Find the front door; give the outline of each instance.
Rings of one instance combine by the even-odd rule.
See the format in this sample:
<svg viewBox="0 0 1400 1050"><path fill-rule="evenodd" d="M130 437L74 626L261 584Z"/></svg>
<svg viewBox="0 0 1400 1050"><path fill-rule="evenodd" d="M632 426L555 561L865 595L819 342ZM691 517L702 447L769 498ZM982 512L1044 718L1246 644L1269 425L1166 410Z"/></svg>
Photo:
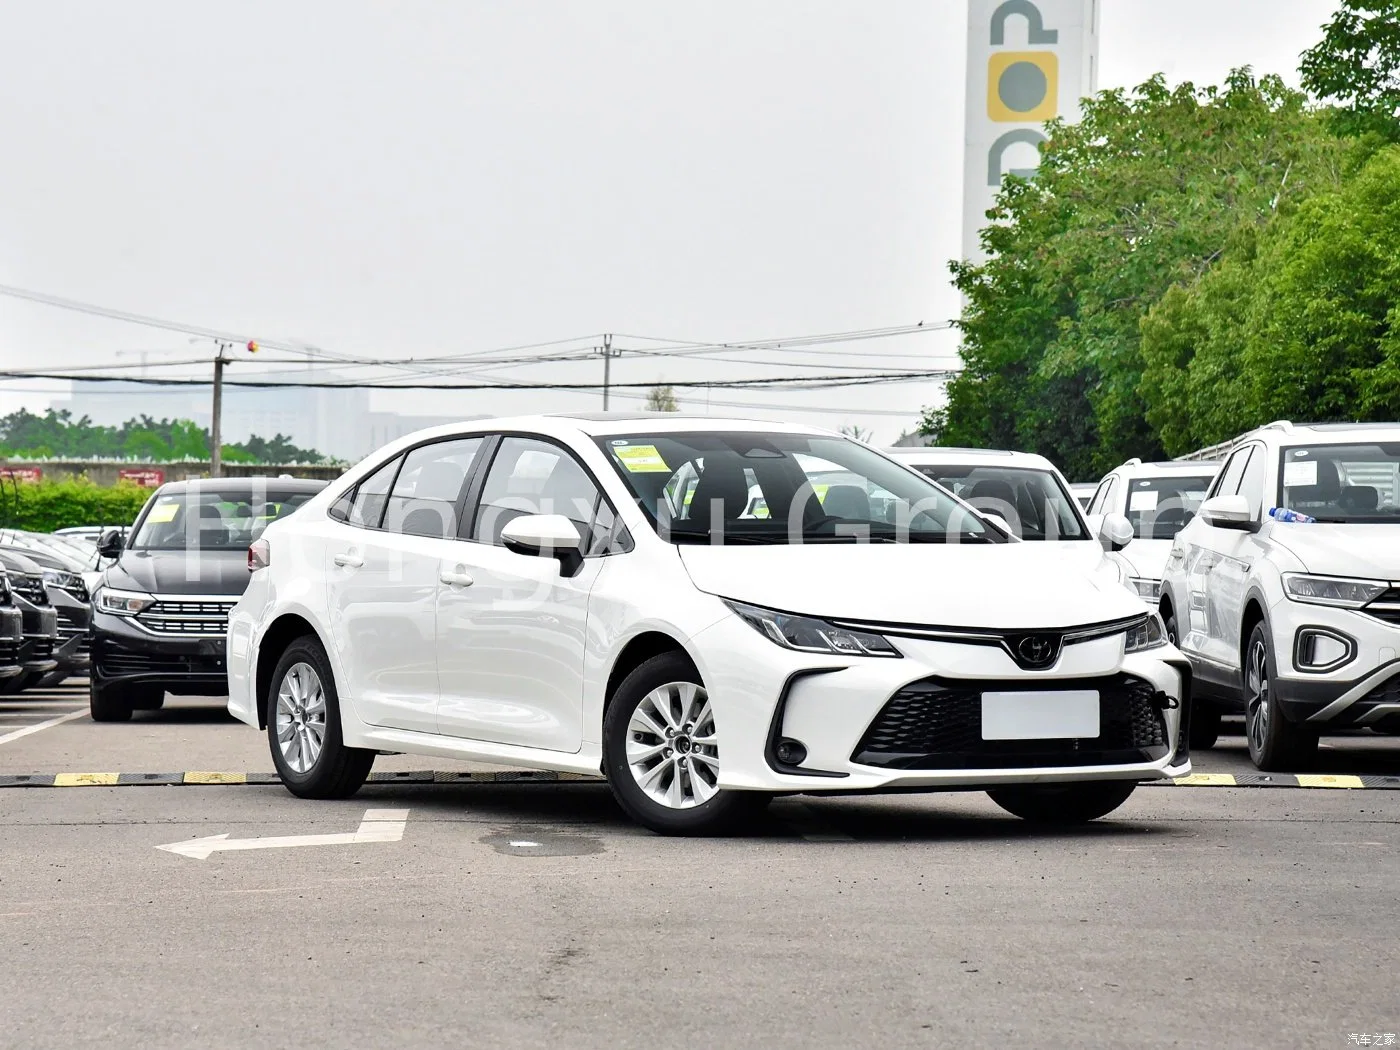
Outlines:
<svg viewBox="0 0 1400 1050"><path fill-rule="evenodd" d="M458 542L441 563L437 618L437 649L440 695L437 723L442 734L572 753L580 749L583 736L582 698L589 592L607 558L589 556L573 575L566 575L558 559L515 554L499 544L501 531L511 519L525 513L557 513L572 519L583 536L589 537L600 500L597 486L576 458L562 446L532 437L509 436L502 438L484 481L469 539Z"/></svg>

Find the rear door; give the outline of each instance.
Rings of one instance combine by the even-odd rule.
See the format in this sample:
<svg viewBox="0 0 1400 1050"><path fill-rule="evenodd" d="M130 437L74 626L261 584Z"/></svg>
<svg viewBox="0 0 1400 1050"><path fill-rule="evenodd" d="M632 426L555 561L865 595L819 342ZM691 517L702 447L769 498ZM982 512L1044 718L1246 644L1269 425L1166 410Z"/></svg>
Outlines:
<svg viewBox="0 0 1400 1050"><path fill-rule="evenodd" d="M581 748L583 672L587 634L589 593L605 559L590 553L573 575L565 574L558 559L515 554L501 545L501 531L513 518L530 513L564 514L588 538L611 513L590 473L566 447L536 436L510 435L502 437L472 501L476 509L462 539L439 566L445 583L438 595L437 653L441 698L438 709L438 726L442 734L572 753Z"/></svg>
<svg viewBox="0 0 1400 1050"><path fill-rule="evenodd" d="M1189 537L1184 554L1187 575L1188 603L1185 621L1181 626L1181 648L1210 663L1203 675L1217 679L1222 684L1232 684L1239 665L1238 642L1238 622L1250 552L1244 548L1253 542L1252 534L1238 530L1219 528L1199 518L1185 534ZM1239 494L1253 456L1261 457L1258 470L1262 471L1263 448L1251 443L1235 450L1227 461L1210 492L1209 497Z"/></svg>

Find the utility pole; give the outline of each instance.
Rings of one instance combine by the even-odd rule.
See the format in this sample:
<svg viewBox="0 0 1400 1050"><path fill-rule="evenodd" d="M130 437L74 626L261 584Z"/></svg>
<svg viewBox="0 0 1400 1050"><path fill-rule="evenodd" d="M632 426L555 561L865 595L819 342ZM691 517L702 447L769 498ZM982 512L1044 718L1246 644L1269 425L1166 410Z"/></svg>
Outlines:
<svg viewBox="0 0 1400 1050"><path fill-rule="evenodd" d="M211 422L211 463L210 474L213 479L221 476L221 421L223 374L224 365L229 361L224 354L231 344L223 341L216 341L217 352L214 363L212 409Z"/></svg>
<svg viewBox="0 0 1400 1050"><path fill-rule="evenodd" d="M600 350L604 361L603 390L603 412L609 411L610 380L610 367L612 358L620 356L623 351L619 348L614 350L611 343L611 334L605 334L603 338L603 345Z"/></svg>

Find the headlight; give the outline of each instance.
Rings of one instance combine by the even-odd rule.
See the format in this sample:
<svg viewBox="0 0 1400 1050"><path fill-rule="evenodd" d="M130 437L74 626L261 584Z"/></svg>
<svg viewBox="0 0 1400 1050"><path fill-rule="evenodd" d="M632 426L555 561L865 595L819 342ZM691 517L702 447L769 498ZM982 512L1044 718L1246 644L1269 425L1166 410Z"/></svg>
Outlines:
<svg viewBox="0 0 1400 1050"><path fill-rule="evenodd" d="M899 651L881 635L838 627L824 620L790 614L733 601L725 600L726 604L748 624L775 644L798 651L854 656L901 657Z"/></svg>
<svg viewBox="0 0 1400 1050"><path fill-rule="evenodd" d="M1157 579L1131 577L1130 583L1139 597L1147 601L1156 602L1161 597L1162 581Z"/></svg>
<svg viewBox="0 0 1400 1050"><path fill-rule="evenodd" d="M0 574L0 604L9 604L11 600L12 592L7 574Z"/></svg>
<svg viewBox="0 0 1400 1050"><path fill-rule="evenodd" d="M65 590L72 591L82 586L82 580L75 574L70 572L55 570L44 570L43 578L46 585L55 586Z"/></svg>
<svg viewBox="0 0 1400 1050"><path fill-rule="evenodd" d="M1159 615L1153 611L1143 622L1127 631L1126 635L1125 652L1132 653L1144 651L1167 645L1167 637L1163 623Z"/></svg>
<svg viewBox="0 0 1400 1050"><path fill-rule="evenodd" d="M154 598L150 595L139 592L124 591L103 587L98 590L95 600L98 611L119 615L136 615L154 603Z"/></svg>
<svg viewBox="0 0 1400 1050"><path fill-rule="evenodd" d="M1281 577L1287 598L1300 602L1346 608L1360 608L1377 598L1388 589L1388 583L1369 580L1287 573Z"/></svg>

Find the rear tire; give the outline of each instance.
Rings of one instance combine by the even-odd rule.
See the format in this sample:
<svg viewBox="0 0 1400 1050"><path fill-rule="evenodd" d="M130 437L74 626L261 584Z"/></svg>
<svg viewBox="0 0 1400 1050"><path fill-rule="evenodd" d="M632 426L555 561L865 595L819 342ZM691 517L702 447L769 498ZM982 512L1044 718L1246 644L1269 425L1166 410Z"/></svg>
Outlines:
<svg viewBox="0 0 1400 1050"><path fill-rule="evenodd" d="M372 750L347 747L343 741L338 696L330 663L317 638L305 636L292 641L277 663L266 700L268 738L274 764L285 787L297 797L316 799L338 799L352 797L366 781L377 753Z"/></svg>
<svg viewBox="0 0 1400 1050"><path fill-rule="evenodd" d="M986 792L993 802L1008 812L1032 823L1063 825L1082 824L1105 816L1120 807L1133 793L1137 786L1136 781L1089 781L1063 784L1012 786L990 789Z"/></svg>
<svg viewBox="0 0 1400 1050"><path fill-rule="evenodd" d="M123 722L131 719L134 706L130 687L116 684L99 687L95 679L90 681L90 716L94 722Z"/></svg>
<svg viewBox="0 0 1400 1050"><path fill-rule="evenodd" d="M1192 696L1191 701L1189 736L1189 747L1193 750L1209 750L1217 744L1222 724L1222 710L1210 701L1200 697ZM1163 618L1168 638L1173 646L1180 647L1179 632L1174 611L1169 611Z"/></svg>
<svg viewBox="0 0 1400 1050"><path fill-rule="evenodd" d="M1255 624L1245 648L1242 686L1246 704L1245 735L1251 759L1259 770L1270 772L1299 772L1311 768L1320 742L1317 728L1287 721L1273 689L1275 666L1267 630L1262 621Z"/></svg>
<svg viewBox="0 0 1400 1050"><path fill-rule="evenodd" d="M631 672L613 695L603 721L603 770L616 801L635 822L657 833L668 835L709 835L726 831L771 801L768 793L719 789L716 784L720 758L719 736L705 686L695 666L685 654L671 651L651 658Z"/></svg>

